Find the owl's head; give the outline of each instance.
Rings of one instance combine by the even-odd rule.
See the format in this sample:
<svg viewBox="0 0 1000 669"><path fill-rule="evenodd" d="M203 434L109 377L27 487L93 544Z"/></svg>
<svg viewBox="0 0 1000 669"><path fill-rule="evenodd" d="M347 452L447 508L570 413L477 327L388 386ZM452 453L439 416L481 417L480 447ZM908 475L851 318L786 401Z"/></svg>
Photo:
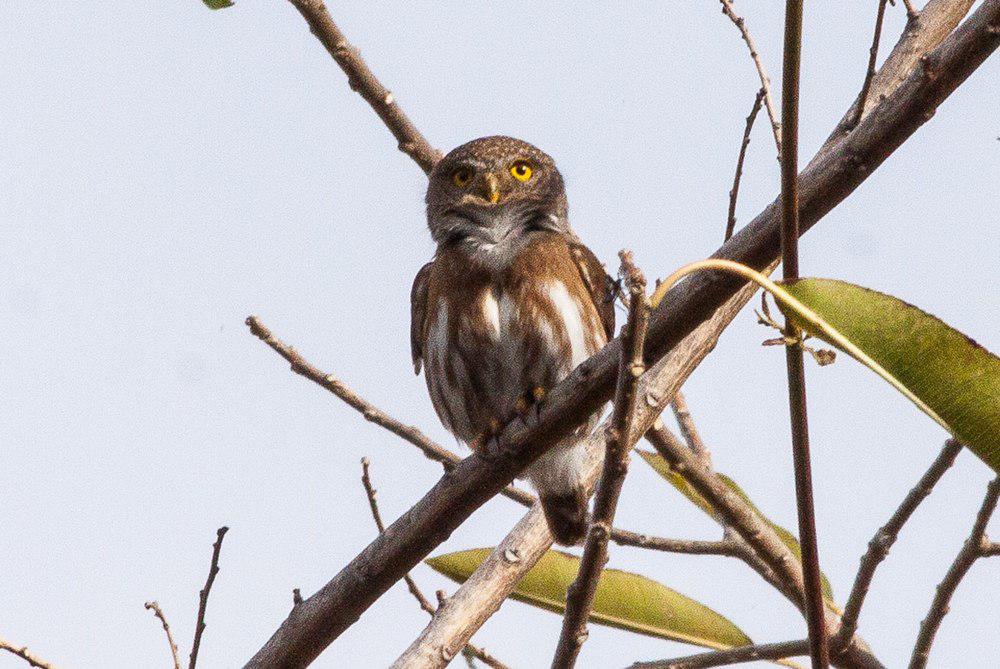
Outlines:
<svg viewBox="0 0 1000 669"><path fill-rule="evenodd" d="M428 221L433 238L439 244L459 244L478 252L507 255L533 234L546 232L569 233L564 182L551 157L527 142L504 136L492 136L473 140L454 149L438 162L431 173L426 198Z"/></svg>

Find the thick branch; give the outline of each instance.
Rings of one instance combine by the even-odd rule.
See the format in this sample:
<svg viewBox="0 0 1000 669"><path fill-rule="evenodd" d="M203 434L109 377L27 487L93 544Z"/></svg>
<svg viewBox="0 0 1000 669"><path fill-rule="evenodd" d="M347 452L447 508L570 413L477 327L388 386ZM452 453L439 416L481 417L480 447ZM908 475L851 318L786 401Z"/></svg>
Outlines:
<svg viewBox="0 0 1000 669"><path fill-rule="evenodd" d="M905 82L924 55L936 48L959 24L973 5L974 0L929 0L923 10L915 15L911 13L903 34L877 73L872 79L861 110L861 96L852 104L814 158L813 162L824 156L879 104Z"/></svg>
<svg viewBox="0 0 1000 669"><path fill-rule="evenodd" d="M611 397L621 343L616 340L585 362L550 392L532 425L509 424L489 447L468 457L438 482L418 504L394 523L315 594L295 609L247 665L251 667L277 666L304 667L363 613L374 601L547 448L568 435ZM1000 0L986 0L973 16L924 61L922 66L830 153L802 172L800 208L802 231L807 230L861 184L870 173L935 113L937 106L995 50L1000 39ZM705 273L688 279L672 289L652 316L646 346L647 362L656 361L705 320L746 282L716 273ZM777 206L773 203L714 254L761 269L777 258L779 243Z"/></svg>
<svg viewBox="0 0 1000 669"><path fill-rule="evenodd" d="M399 150L408 155L428 174L441 156L440 152L431 146L396 103L393 94L385 88L375 76L361 57L358 49L351 45L332 19L322 0L289 0L307 21L312 31L347 76L350 87L362 96L375 111L397 140Z"/></svg>
<svg viewBox="0 0 1000 669"><path fill-rule="evenodd" d="M915 486L906 496L901 504L889 520L870 540L868 550L862 558L856 578L842 615L840 636L837 643L852 636L856 630L860 613L878 565L886 558L900 531L921 503L931 492L933 488L954 462L963 445L954 439L949 439L937 457Z"/></svg>
<svg viewBox="0 0 1000 669"><path fill-rule="evenodd" d="M160 620L166 636L171 654L174 669L180 669L180 662L178 654L178 648L173 638L172 633L167 620L157 601L147 602L143 606L148 610L152 610L155 617Z"/></svg>
<svg viewBox="0 0 1000 669"><path fill-rule="evenodd" d="M628 318L621 335L622 347L611 423L606 432L606 449L602 472L595 494L593 518L588 531L577 577L568 589L563 625L552 664L553 669L572 669L587 636L586 623L593 605L599 578L608 559L608 541L622 487L627 474L629 454L635 442L627 439L634 433L639 379L646 370L643 359L643 349L648 320L649 302L645 290L647 281L632 262L631 253L622 251L622 267L629 293Z"/></svg>
<svg viewBox="0 0 1000 669"><path fill-rule="evenodd" d="M951 599L961 581L976 560L981 557L989 546L985 533L987 523L995 510L1000 496L1000 477L996 477L988 486L986 494L969 536L944 578L938 586L928 614L922 622L917 640L910 660L909 669L922 669L926 666L935 636L945 616L948 612Z"/></svg>
<svg viewBox="0 0 1000 669"><path fill-rule="evenodd" d="M809 640L799 640L768 644L757 644L739 647L723 651L712 651L666 660L646 662L637 662L631 665L629 669L701 669L764 660L778 660L808 654L809 650Z"/></svg>
<svg viewBox="0 0 1000 669"><path fill-rule="evenodd" d="M393 669L424 669L445 667L444 657L453 656L456 648L460 648L502 604L520 580L553 543L540 507L536 505L515 527L476 571L461 586L418 637L393 665ZM638 407L636 434L652 425L699 363L714 347L721 333L755 292L755 286L747 285L669 354L659 361L641 380L642 387L639 393L644 399ZM588 463L585 479L589 488L594 484L601 468L600 452L604 444L602 434L608 426L606 422L587 438Z"/></svg>
<svg viewBox="0 0 1000 669"><path fill-rule="evenodd" d="M195 669L201 641L202 635L206 627L205 618L210 592L219 569L218 565L223 539L229 528L224 526L217 529L217 539L213 546L210 568L204 588L199 592L199 605L194 638L190 655L189 669Z"/></svg>
<svg viewBox="0 0 1000 669"><path fill-rule="evenodd" d="M362 467L362 484L365 490L371 513L377 529L381 533L385 531L385 526L381 516L377 500L377 492L371 480L370 473L370 460L366 457L361 459ZM416 600L421 609L433 617L438 609L429 601L408 572L403 578L410 593ZM501 662L483 649L468 642L462 649L462 651L483 662L494 669L507 669L506 665Z"/></svg>

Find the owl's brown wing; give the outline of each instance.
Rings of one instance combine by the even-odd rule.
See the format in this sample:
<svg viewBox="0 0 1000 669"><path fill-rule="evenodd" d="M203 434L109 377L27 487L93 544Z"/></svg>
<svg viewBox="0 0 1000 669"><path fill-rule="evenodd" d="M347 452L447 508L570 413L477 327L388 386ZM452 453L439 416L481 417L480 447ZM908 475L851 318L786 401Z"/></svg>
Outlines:
<svg viewBox="0 0 1000 669"><path fill-rule="evenodd" d="M410 332L412 357L415 374L419 374L422 366L422 353L424 332L427 310L428 291L433 261L424 265L417 273L411 291L411 323Z"/></svg>
<svg viewBox="0 0 1000 669"><path fill-rule="evenodd" d="M609 341L614 338L615 324L615 283L607 274L603 266L593 252L580 242L570 242L570 252L582 279L591 297L602 322L606 336Z"/></svg>

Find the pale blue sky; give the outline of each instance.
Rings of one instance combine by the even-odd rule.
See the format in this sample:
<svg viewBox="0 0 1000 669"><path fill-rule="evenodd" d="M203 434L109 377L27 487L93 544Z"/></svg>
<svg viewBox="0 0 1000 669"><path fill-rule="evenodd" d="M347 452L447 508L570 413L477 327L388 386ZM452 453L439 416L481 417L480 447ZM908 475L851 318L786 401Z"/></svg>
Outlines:
<svg viewBox="0 0 1000 669"><path fill-rule="evenodd" d="M196 0L155 3L8 2L0 3L0 337L0 468L0 633L65 667L167 667L166 642L143 601L159 599L186 654L216 526L230 525L209 610L201 666L238 667L271 634L290 608L292 587L311 594L372 539L374 532L359 480L359 458L370 455L384 513L391 520L407 509L440 476L438 467L301 378L247 332L242 319L254 312L284 340L375 402L451 446L408 359L408 293L412 277L433 251L422 213L424 179L286 2L245 0L214 14ZM606 263L627 246L651 277L712 252L720 243L738 141L758 83L743 43L714 0L692 2L483 4L334 2L333 16L431 142L445 150L476 136L501 133L524 137L554 155L566 177L574 227ZM947 320L995 351L1000 350L998 175L1000 171L1000 59L979 69L924 128L802 241L802 273L841 278L896 294ZM808 367L818 520L824 568L843 602L866 542L936 454L945 434L861 367L845 359L830 368ZM758 346L769 335L745 312L688 384L686 393L719 469L733 475L776 522L795 526L781 350ZM889 667L903 664L933 591L967 532L990 473L966 453L912 522L877 576L860 630ZM876 2L808 3L802 82L802 158L808 160L861 86ZM612 547L611 566L640 571L714 607L762 642L801 637L805 628L794 610L745 567L723 558L671 556ZM931 666L979 667L996 657L1000 562L983 562L967 576L939 635ZM317 667L385 666L417 635L427 618L397 585L319 659ZM624 491L620 524L669 536L716 537L715 527L637 461ZM548 666L560 625L559 617L510 602L475 638L515 667ZM594 626L580 661L583 667L612 667L691 651L689 647ZM738 213L742 224L777 194L778 167L763 117L754 131ZM522 514L521 507L497 498L475 514L437 553L494 544ZM775 80L780 72L781 2L739 3ZM428 593L453 586L421 565L413 574ZM889 7L884 42L893 44L903 25L903 10ZM22 665L0 654L0 667Z"/></svg>

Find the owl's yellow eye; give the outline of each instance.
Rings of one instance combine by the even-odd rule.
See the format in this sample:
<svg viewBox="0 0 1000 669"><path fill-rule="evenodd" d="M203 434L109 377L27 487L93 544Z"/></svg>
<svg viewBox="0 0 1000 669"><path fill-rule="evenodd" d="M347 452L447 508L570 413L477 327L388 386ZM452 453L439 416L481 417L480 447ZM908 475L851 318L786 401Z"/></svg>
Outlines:
<svg viewBox="0 0 1000 669"><path fill-rule="evenodd" d="M472 174L470 170L466 168L460 168L453 175L453 182L457 187L462 188L468 185L472 178Z"/></svg>
<svg viewBox="0 0 1000 669"><path fill-rule="evenodd" d="M531 166L525 161L516 161L510 168L510 172L513 177L519 181L524 182L528 181L531 177L533 172Z"/></svg>

